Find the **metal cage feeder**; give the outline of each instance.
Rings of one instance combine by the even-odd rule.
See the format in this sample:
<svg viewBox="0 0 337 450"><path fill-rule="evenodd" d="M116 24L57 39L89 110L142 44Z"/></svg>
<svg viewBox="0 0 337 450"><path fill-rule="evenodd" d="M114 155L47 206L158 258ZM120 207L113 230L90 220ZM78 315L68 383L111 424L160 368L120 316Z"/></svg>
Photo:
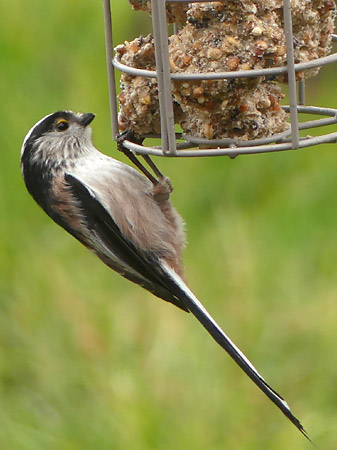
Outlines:
<svg viewBox="0 0 337 450"><path fill-rule="evenodd" d="M283 0L283 11L285 38L287 57L287 66L279 67L223 72L191 73L170 73L168 38L168 26L166 12L166 3L186 3L186 0L152 0L152 20L156 65L156 71L133 68L121 63L114 54L113 43L110 0L104 0L104 8L107 66L113 139L117 141L119 132L118 125L118 112L115 70L134 76L156 78L158 85L159 109L161 125L161 135L144 135L143 138L153 137L161 139L161 145L157 146L140 145L127 139L123 140L123 146L137 154L174 157L227 156L233 158L239 155L263 153L298 149L326 143L337 143L337 131L313 137L312 136L300 137L299 131L306 130L337 124L337 109L313 106L305 106L305 81L296 81L296 72L323 66L337 61L337 53L306 62L294 64L294 56L292 18L290 0ZM287 73L288 83L289 105L282 108L290 114L290 128L284 132L263 138L246 141L234 139L208 139L190 136L183 133L176 133L174 121L172 91L171 80L210 80L233 79L248 77L273 76ZM300 113L328 117L300 122L298 117ZM215 0L189 0L188 3L207 3ZM337 42L337 35L332 34L332 43Z"/></svg>

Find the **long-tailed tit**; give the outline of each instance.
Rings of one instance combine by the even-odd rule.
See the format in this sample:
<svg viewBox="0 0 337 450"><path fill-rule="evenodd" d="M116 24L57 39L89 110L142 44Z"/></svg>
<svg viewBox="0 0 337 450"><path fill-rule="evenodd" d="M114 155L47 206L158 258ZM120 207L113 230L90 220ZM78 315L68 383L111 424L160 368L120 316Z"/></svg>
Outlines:
<svg viewBox="0 0 337 450"><path fill-rule="evenodd" d="M124 277L141 286L161 298L194 315L213 338L233 359L251 379L306 437L306 433L298 419L294 416L285 400L269 386L247 358L223 331L183 281L182 252L185 240L182 220L172 206L169 198L172 188L168 179L161 176L158 184L153 184L143 175L133 168L99 152L92 144L90 124L94 118L94 113L78 114L68 111L59 111L43 118L26 134L21 153L21 166L26 187L34 199L52 219L98 256L104 263Z"/></svg>

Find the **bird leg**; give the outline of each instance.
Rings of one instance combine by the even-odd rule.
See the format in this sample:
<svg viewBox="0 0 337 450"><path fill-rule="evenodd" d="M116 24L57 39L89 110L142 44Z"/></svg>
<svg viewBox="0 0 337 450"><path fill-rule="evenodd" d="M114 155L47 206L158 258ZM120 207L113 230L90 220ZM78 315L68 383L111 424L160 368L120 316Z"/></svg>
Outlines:
<svg viewBox="0 0 337 450"><path fill-rule="evenodd" d="M143 139L136 138L131 130L128 130L118 135L117 140L117 144L118 150L122 151L132 162L153 184L153 197L158 204L162 204L168 200L173 190L171 182L169 178L164 176L148 155L142 155L143 158L158 178L157 180L144 166L137 158L133 152L129 149L124 146L123 143L126 139L132 142L139 144L143 143Z"/></svg>
<svg viewBox="0 0 337 450"><path fill-rule="evenodd" d="M161 178L165 178L164 176L155 164L148 155L142 155L142 156L147 163L151 168L155 174L158 178L160 180Z"/></svg>
<svg viewBox="0 0 337 450"><path fill-rule="evenodd" d="M122 144L125 142L123 141L128 140L137 144L142 144L144 139L140 138L140 139L136 138L131 130L126 130L125 132L121 133L117 136L117 147L119 151L123 152L140 171L152 182L154 186L159 184L161 179L165 178L158 168L153 162L148 155L142 155L145 160L150 167L158 178L157 180L137 158L133 152Z"/></svg>

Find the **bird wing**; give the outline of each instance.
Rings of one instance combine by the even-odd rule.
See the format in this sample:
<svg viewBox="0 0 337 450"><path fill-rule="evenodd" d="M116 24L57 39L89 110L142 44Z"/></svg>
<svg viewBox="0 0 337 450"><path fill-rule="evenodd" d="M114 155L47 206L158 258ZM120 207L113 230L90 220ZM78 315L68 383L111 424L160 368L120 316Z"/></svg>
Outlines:
<svg viewBox="0 0 337 450"><path fill-rule="evenodd" d="M88 225L100 238L109 249L118 257L122 264L130 267L130 273L138 273L140 282L125 274L121 274L136 282L163 299L171 302L182 309L191 312L214 339L230 356L260 389L290 420L305 436L309 439L299 420L294 416L285 400L273 389L266 382L248 359L223 331L200 302L190 290L181 278L166 262L150 252L145 252L139 249L123 236L117 225L107 210L97 198L90 188L75 176L68 174L64 177L71 188L72 193L81 205L81 211Z"/></svg>
<svg viewBox="0 0 337 450"><path fill-rule="evenodd" d="M66 174L65 179L70 187L72 195L76 198L81 211L81 215L84 219L93 237L93 240L99 240L98 244L102 249L102 244L108 251L108 255L103 251L97 254L103 261L113 269L129 280L140 285L155 295L167 301L172 303L184 311L189 312L182 302L168 290L161 276L153 269L156 265L156 256L150 252L144 252L139 249L129 240L123 236L119 228L113 218L94 193L84 182L77 177L71 174ZM86 245L82 237L75 236Z"/></svg>

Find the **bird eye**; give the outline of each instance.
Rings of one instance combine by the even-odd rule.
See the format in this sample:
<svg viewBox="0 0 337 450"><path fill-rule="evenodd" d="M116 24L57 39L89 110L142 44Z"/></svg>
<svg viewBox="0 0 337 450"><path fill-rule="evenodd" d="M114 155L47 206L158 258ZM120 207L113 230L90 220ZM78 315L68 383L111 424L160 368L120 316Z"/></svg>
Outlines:
<svg viewBox="0 0 337 450"><path fill-rule="evenodd" d="M69 126L68 121L64 119L60 119L56 124L56 129L59 131L64 131L69 128Z"/></svg>

